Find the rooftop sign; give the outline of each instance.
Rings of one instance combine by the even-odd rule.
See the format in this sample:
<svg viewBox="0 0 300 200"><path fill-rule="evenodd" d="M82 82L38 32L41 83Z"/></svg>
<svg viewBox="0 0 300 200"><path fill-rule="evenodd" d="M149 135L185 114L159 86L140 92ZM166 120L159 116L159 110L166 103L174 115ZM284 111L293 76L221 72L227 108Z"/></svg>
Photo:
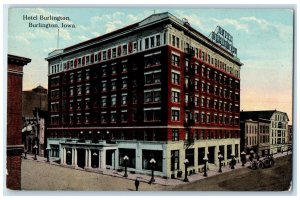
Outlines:
<svg viewBox="0 0 300 200"><path fill-rule="evenodd" d="M233 37L226 31L221 27L219 26L217 26L215 30L216 31L211 32L211 34L209 36L210 39L214 42L222 46L222 47L236 56L237 56L237 47L236 49L233 45Z"/></svg>

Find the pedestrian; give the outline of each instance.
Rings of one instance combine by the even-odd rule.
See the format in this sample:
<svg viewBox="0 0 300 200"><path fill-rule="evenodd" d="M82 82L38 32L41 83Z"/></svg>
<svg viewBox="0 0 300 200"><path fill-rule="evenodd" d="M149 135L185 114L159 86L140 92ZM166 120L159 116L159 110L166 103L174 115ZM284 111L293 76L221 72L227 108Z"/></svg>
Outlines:
<svg viewBox="0 0 300 200"><path fill-rule="evenodd" d="M140 181L139 182L138 178L136 178L135 183L136 191L138 191L138 189Z"/></svg>

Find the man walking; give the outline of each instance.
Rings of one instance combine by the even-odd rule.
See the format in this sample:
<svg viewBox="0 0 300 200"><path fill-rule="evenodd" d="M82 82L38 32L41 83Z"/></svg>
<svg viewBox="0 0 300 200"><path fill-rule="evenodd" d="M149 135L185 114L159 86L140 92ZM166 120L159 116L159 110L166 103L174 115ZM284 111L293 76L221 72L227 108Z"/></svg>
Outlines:
<svg viewBox="0 0 300 200"><path fill-rule="evenodd" d="M139 178L136 178L135 183L136 191L138 191L139 183L140 183L138 179Z"/></svg>

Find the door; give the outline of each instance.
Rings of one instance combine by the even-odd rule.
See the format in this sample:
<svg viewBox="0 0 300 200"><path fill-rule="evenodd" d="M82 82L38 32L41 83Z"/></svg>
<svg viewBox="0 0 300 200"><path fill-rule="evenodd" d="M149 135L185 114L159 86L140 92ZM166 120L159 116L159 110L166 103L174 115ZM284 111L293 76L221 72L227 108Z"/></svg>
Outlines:
<svg viewBox="0 0 300 200"><path fill-rule="evenodd" d="M77 149L77 163L78 167L83 168L85 167L85 149Z"/></svg>

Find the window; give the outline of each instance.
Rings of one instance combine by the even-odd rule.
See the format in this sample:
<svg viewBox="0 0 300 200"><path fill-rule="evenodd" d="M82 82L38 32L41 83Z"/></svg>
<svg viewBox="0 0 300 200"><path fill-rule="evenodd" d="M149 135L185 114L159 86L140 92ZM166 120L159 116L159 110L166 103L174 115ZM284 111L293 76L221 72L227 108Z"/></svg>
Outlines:
<svg viewBox="0 0 300 200"><path fill-rule="evenodd" d="M172 121L179 121L179 112L180 114L179 110L172 110L174 109L171 110L172 114L171 112L172 116L171 114L172 118Z"/></svg>
<svg viewBox="0 0 300 200"><path fill-rule="evenodd" d="M88 70L86 70L86 80L89 80L90 78L90 71Z"/></svg>
<svg viewBox="0 0 300 200"><path fill-rule="evenodd" d="M122 72L127 72L128 68L127 70L127 63L123 63L122 68Z"/></svg>
<svg viewBox="0 0 300 200"><path fill-rule="evenodd" d="M81 95L82 93L82 87L83 86L79 85L77 87L77 95Z"/></svg>
<svg viewBox="0 0 300 200"><path fill-rule="evenodd" d="M160 102L161 100L161 91L154 91L154 102Z"/></svg>
<svg viewBox="0 0 300 200"><path fill-rule="evenodd" d="M146 38L145 41L145 49L148 49L149 47L149 38Z"/></svg>
<svg viewBox="0 0 300 200"><path fill-rule="evenodd" d="M174 46L175 48L176 38L173 34L172 37L172 46Z"/></svg>
<svg viewBox="0 0 300 200"><path fill-rule="evenodd" d="M179 160L179 150L172 150L171 153L171 171L177 170L181 169L178 167L180 166L179 163L180 163Z"/></svg>
<svg viewBox="0 0 300 200"><path fill-rule="evenodd" d="M180 92L174 91L172 91L172 102L178 102L176 103L180 102L180 98L179 100L180 96Z"/></svg>
<svg viewBox="0 0 300 200"><path fill-rule="evenodd" d="M116 90L117 89L116 80L114 80L116 79L112 80L111 85L111 90Z"/></svg>
<svg viewBox="0 0 300 200"><path fill-rule="evenodd" d="M103 51L103 60L107 60L107 51Z"/></svg>
<svg viewBox="0 0 300 200"><path fill-rule="evenodd" d="M144 110L144 121L157 121L161 120L161 111L162 110L158 109L153 110L155 109L151 110Z"/></svg>
<svg viewBox="0 0 300 200"><path fill-rule="evenodd" d="M179 129L172 129L172 141L178 141L179 139Z"/></svg>
<svg viewBox="0 0 300 200"><path fill-rule="evenodd" d="M107 76L107 70L108 69L104 68L102 70L102 76Z"/></svg>
<svg viewBox="0 0 300 200"><path fill-rule="evenodd" d="M127 45L123 45L123 55L127 55Z"/></svg>
<svg viewBox="0 0 300 200"><path fill-rule="evenodd" d="M161 76L160 71L158 72L154 72L148 73L144 75L145 83L145 85L150 84L156 84L161 83Z"/></svg>
<svg viewBox="0 0 300 200"><path fill-rule="evenodd" d="M156 35L156 46L160 46L160 35Z"/></svg>
<svg viewBox="0 0 300 200"><path fill-rule="evenodd" d="M112 75L115 75L117 73L115 64L113 67L112 65Z"/></svg>
<svg viewBox="0 0 300 200"><path fill-rule="evenodd" d="M204 123L205 117L205 113L201 113L201 123Z"/></svg>
<svg viewBox="0 0 300 200"><path fill-rule="evenodd" d="M195 106L199 106L199 97L197 96L195 96Z"/></svg>
<svg viewBox="0 0 300 200"><path fill-rule="evenodd" d="M127 79L123 79L122 82L122 87L123 89L127 88Z"/></svg>
<svg viewBox="0 0 300 200"><path fill-rule="evenodd" d="M81 78L81 71L78 71L77 74L77 80L79 83L82 79Z"/></svg>
<svg viewBox="0 0 300 200"><path fill-rule="evenodd" d="M89 94L90 92L90 85L86 85L86 91L85 89L86 94Z"/></svg>
<svg viewBox="0 0 300 200"><path fill-rule="evenodd" d="M111 96L111 106L116 106L116 96L114 95L115 96Z"/></svg>
<svg viewBox="0 0 300 200"><path fill-rule="evenodd" d="M185 156L187 160L188 158L189 164L188 162L188 166L194 166L194 149L186 149L186 155Z"/></svg>
<svg viewBox="0 0 300 200"><path fill-rule="evenodd" d="M199 113L195 112L194 117L194 119L196 123L199 122Z"/></svg>
<svg viewBox="0 0 300 200"><path fill-rule="evenodd" d="M103 112L102 114L101 112L101 121L102 123L106 123L107 121L107 113Z"/></svg>
<svg viewBox="0 0 300 200"><path fill-rule="evenodd" d="M179 66L179 56L172 54L172 65L177 66Z"/></svg>
<svg viewBox="0 0 300 200"><path fill-rule="evenodd" d="M172 72L172 84L176 84L179 85L180 83L180 75L176 73Z"/></svg>
<svg viewBox="0 0 300 200"><path fill-rule="evenodd" d="M106 82L102 82L102 91L107 91L107 83Z"/></svg>
<svg viewBox="0 0 300 200"><path fill-rule="evenodd" d="M112 58L115 58L116 56L116 48L113 48L112 51Z"/></svg>
<svg viewBox="0 0 300 200"><path fill-rule="evenodd" d="M150 43L152 49L155 45L154 40L154 36L150 38Z"/></svg>
<svg viewBox="0 0 300 200"><path fill-rule="evenodd" d="M144 101L145 103L160 102L161 100L161 91L146 91L148 92L144 92Z"/></svg>
<svg viewBox="0 0 300 200"><path fill-rule="evenodd" d="M70 73L70 83L73 83L74 81L74 73Z"/></svg>
<svg viewBox="0 0 300 200"><path fill-rule="evenodd" d="M111 111L111 116L110 114L111 119L111 123L115 123L116 121L116 111Z"/></svg>
<svg viewBox="0 0 300 200"><path fill-rule="evenodd" d="M160 83L161 81L161 74L159 73L154 73L153 75L154 83Z"/></svg>
<svg viewBox="0 0 300 200"><path fill-rule="evenodd" d="M127 105L127 94L122 94L122 105Z"/></svg>
<svg viewBox="0 0 300 200"><path fill-rule="evenodd" d="M205 149L203 146L202 148L198 148L198 165L200 165L204 164L204 160L203 159L205 156Z"/></svg>
<svg viewBox="0 0 300 200"><path fill-rule="evenodd" d="M128 117L127 116L127 110L122 110L121 113L121 120L122 122L126 122Z"/></svg>

